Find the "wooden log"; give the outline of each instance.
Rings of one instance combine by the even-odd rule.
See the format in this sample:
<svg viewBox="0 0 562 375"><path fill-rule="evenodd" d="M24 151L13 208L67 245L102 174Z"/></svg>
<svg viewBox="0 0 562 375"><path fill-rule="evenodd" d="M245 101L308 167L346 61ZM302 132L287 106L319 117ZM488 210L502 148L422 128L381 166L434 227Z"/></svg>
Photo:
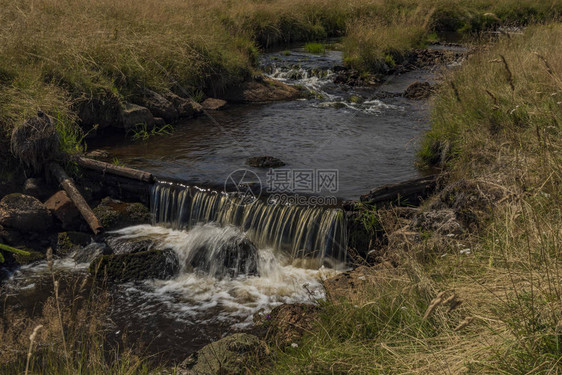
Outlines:
<svg viewBox="0 0 562 375"><path fill-rule="evenodd" d="M368 193L360 197L361 202L371 204L378 205L390 203L398 203L401 205L419 205L423 199L427 198L435 190L436 184L436 175L431 175L394 184L385 185L375 189Z"/></svg>
<svg viewBox="0 0 562 375"><path fill-rule="evenodd" d="M139 170L126 167L118 166L108 163L96 160L83 157L77 158L77 163L82 167L89 169L95 170L100 172L124 177L135 180L151 183L155 180L151 173Z"/></svg>
<svg viewBox="0 0 562 375"><path fill-rule="evenodd" d="M59 164L55 163L49 163L49 169L61 186L66 192L90 227L94 234L98 235L103 228L96 216L75 185L73 181Z"/></svg>

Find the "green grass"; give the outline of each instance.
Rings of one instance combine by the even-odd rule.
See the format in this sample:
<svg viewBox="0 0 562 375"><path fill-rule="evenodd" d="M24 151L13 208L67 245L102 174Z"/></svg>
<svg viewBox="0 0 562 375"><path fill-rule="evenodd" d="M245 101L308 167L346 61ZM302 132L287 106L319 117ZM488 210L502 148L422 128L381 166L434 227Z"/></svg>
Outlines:
<svg viewBox="0 0 562 375"><path fill-rule="evenodd" d="M325 53L326 49L325 45L321 43L310 42L305 44L304 48L306 52L314 54L321 54Z"/></svg>

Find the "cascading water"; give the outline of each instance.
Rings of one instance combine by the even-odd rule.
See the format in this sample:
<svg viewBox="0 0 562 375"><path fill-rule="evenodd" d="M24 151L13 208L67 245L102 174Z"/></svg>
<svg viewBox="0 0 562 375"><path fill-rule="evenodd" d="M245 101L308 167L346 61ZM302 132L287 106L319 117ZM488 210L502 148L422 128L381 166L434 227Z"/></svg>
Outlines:
<svg viewBox="0 0 562 375"><path fill-rule="evenodd" d="M223 226L228 225L236 226L246 233L247 237L259 247L271 247L288 255L292 260L305 258L328 259L344 262L346 257L346 226L342 211L338 209L317 207L304 207L292 205L268 204L260 200L256 200L249 204L243 204L241 198L231 194L168 183L156 183L152 189L151 200L151 209L156 224L168 226L174 229L189 229L197 224L213 222Z"/></svg>

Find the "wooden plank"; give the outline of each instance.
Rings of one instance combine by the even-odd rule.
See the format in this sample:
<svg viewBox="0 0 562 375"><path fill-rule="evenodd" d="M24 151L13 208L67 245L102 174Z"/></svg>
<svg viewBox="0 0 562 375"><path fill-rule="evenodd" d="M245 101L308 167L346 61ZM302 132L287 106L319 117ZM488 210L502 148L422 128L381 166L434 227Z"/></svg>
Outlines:
<svg viewBox="0 0 562 375"><path fill-rule="evenodd" d="M103 228L98 219L75 185L73 181L59 164L53 162L49 164L49 168L61 186L66 192L90 227L94 234L99 234Z"/></svg>
<svg viewBox="0 0 562 375"><path fill-rule="evenodd" d="M409 180L394 184L385 185L375 189L368 193L360 197L361 202L365 203L378 205L383 204L400 202L401 204L412 205L419 205L423 199L427 198L435 190L436 184L436 175L432 175L416 179Z"/></svg>
<svg viewBox="0 0 562 375"><path fill-rule="evenodd" d="M136 180L150 183L154 182L154 178L151 173L131 168L126 167L118 166L108 163L96 160L83 157L77 158L77 163L82 167L89 169L95 170L100 172L124 177Z"/></svg>

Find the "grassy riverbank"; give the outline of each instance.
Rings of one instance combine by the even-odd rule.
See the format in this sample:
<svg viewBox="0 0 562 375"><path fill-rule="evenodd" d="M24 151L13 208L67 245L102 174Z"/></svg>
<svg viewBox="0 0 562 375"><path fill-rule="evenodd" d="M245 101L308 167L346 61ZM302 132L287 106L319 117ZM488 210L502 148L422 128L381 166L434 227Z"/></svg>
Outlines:
<svg viewBox="0 0 562 375"><path fill-rule="evenodd" d="M442 86L435 99L431 129L419 156L425 164L443 167L449 174L449 182L458 184L444 198L457 201L468 197L469 201L456 216L471 217L472 229L452 238L429 231L420 232L420 241L399 241L403 245L387 249L399 267L382 267L357 290L351 290L347 297L322 304L317 323L295 347L276 350L272 367L262 373L353 374L384 373L454 373L557 374L562 372L562 138L562 53L558 47L562 34L562 24L526 28L524 34L504 39L496 45L471 57L461 69L453 73ZM425 210L435 209L435 205L428 201ZM454 294L456 299L447 301Z"/></svg>
<svg viewBox="0 0 562 375"><path fill-rule="evenodd" d="M256 59L260 48L297 41L323 40L335 36L345 36L344 45L347 65L364 71L380 71L383 61L391 65L399 62L407 51L435 39L435 32L457 32L467 34L504 24L524 24L557 18L562 8L561 1L503 0L499 1L477 0L466 1L420 0L382 1L353 0L346 2L334 0L282 0L259 2L247 0L232 2L215 0L209 1L147 0L114 2L105 0L83 1L62 1L0 0L0 35L0 126L5 133L40 109L55 118L65 136L77 118L76 103L97 98L103 100L115 96L121 100L129 99L145 87L161 92L170 89L182 95L199 95L203 91L210 95L218 95L229 87L251 78L256 68Z"/></svg>

